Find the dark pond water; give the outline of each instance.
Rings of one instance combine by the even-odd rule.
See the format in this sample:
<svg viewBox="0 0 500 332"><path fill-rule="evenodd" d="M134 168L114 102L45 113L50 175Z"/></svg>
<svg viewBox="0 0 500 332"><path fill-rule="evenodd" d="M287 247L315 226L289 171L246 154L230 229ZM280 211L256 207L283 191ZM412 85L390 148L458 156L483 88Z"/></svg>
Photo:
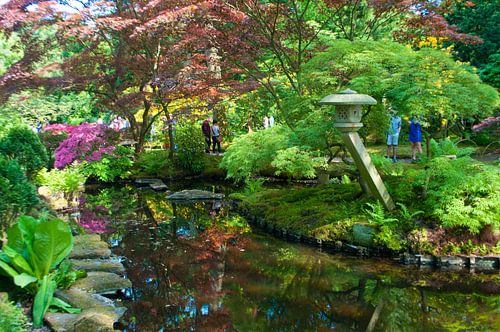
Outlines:
<svg viewBox="0 0 500 332"><path fill-rule="evenodd" d="M326 253L301 245L287 243L248 226L243 219L218 202L200 202L192 204L172 204L167 201L165 193L156 193L126 187L101 189L88 193L82 201L82 223L95 231L105 232L115 254L123 257L133 288L127 292L130 298L123 300L128 309L121 328L128 331L391 331L500 331L500 280L498 274L472 274L465 272L440 272L403 266L381 259L363 259ZM222 190L214 185L206 184L203 189Z"/></svg>

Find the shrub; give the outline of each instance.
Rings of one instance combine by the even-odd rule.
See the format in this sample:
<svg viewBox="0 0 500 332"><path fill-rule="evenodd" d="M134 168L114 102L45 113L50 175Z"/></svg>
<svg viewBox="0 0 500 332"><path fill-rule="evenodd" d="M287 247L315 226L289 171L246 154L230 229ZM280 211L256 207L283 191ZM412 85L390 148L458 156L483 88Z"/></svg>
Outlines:
<svg viewBox="0 0 500 332"><path fill-rule="evenodd" d="M49 166L52 167L54 163L54 153L55 151L61 143L63 141L68 138L68 134L65 132L55 133L51 131L45 131L38 134L42 144L44 145L47 151L49 159Z"/></svg>
<svg viewBox="0 0 500 332"><path fill-rule="evenodd" d="M61 170L57 169L53 169L49 172L45 169L43 169L36 174L35 181L37 184L46 186L53 192L62 192L67 200L71 200L74 194L82 187L86 180L86 176L82 172L81 166L76 164Z"/></svg>
<svg viewBox="0 0 500 332"><path fill-rule="evenodd" d="M286 149L277 151L276 157L270 164L276 169L275 174L279 175L283 174L292 178L314 178L316 174L315 168L321 166L321 160L324 164L324 158L313 158L309 152L301 150L297 147L293 147Z"/></svg>
<svg viewBox="0 0 500 332"><path fill-rule="evenodd" d="M129 177L131 173L131 168L133 165L132 156L133 152L130 148L119 146L114 149L111 153L104 153L100 161L85 162L81 165L83 166L82 173L86 176L92 176L104 182L111 182L118 178L124 179Z"/></svg>
<svg viewBox="0 0 500 332"><path fill-rule="evenodd" d="M235 139L230 147L226 150L220 166L227 170L227 177L239 180L250 177L267 168L269 168L276 155L277 151L287 149L289 145L290 128L283 126L277 125L272 128L258 131L241 136Z"/></svg>
<svg viewBox="0 0 500 332"><path fill-rule="evenodd" d="M70 133L68 138L63 141L55 151L55 167L61 169L71 164L75 161L79 162L86 161L98 161L102 159L103 155L111 153L114 149L114 144L119 140L119 133L103 125L84 123L77 127Z"/></svg>
<svg viewBox="0 0 500 332"><path fill-rule="evenodd" d="M433 139L431 139L430 143L430 147L431 153L433 157L438 157L446 155L455 155L458 157L470 156L475 150L475 148L460 148L455 145L455 143L448 139L445 139L439 142Z"/></svg>
<svg viewBox="0 0 500 332"><path fill-rule="evenodd" d="M13 127L7 134L7 135L0 140L0 152L12 159L15 159L24 171L29 179L35 171L47 166L48 161L47 152L37 135L30 129L26 127Z"/></svg>
<svg viewBox="0 0 500 332"><path fill-rule="evenodd" d="M39 200L36 192L36 188L30 183L16 161L14 160L10 160L1 155L0 156L0 233L9 226L12 221L20 214L28 212L33 207L39 203Z"/></svg>
<svg viewBox="0 0 500 332"><path fill-rule="evenodd" d="M178 147L177 156L176 160L179 165L193 173L201 173L205 166L206 161L205 150L205 141L199 126L192 124L185 124L178 127L176 133L176 139Z"/></svg>
<svg viewBox="0 0 500 332"><path fill-rule="evenodd" d="M436 158L429 162L425 170L408 170L402 178L397 192L402 192L405 196L405 201L421 201L422 207L426 214L434 217L439 224L447 228L463 228L474 234L478 233L487 225L500 226L500 190L500 175L495 167L483 164L466 157L453 160L446 158Z"/></svg>
<svg viewBox="0 0 500 332"><path fill-rule="evenodd" d="M172 161L169 157L168 151L160 150L156 151L146 151L141 153L136 163L138 170L152 176L159 176L167 173L161 171L166 169L169 170L173 167Z"/></svg>
<svg viewBox="0 0 500 332"><path fill-rule="evenodd" d="M5 293L0 293L0 331L21 332L28 331L28 325L27 318L24 314L21 308L16 307L13 303L9 302Z"/></svg>

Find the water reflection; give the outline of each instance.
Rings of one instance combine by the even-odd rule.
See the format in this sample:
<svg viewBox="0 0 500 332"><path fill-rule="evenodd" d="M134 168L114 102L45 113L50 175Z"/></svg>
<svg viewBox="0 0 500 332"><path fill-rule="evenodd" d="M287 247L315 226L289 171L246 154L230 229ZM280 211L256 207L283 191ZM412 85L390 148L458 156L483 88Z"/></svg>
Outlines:
<svg viewBox="0 0 500 332"><path fill-rule="evenodd" d="M313 249L281 241L259 232L245 233L249 228L242 219L229 211L228 207L217 202L199 202L192 204L171 204L165 199L167 195L121 188L119 194L98 192L87 196L87 202L99 197L93 204L105 206L115 233L109 235L115 254L124 257L128 275L134 286L131 292L124 329L130 331L371 331L500 330L500 287L498 275L435 272L396 265L381 259L360 259L323 253ZM116 207L112 197L120 197ZM103 196L109 198L108 202L102 200Z"/></svg>

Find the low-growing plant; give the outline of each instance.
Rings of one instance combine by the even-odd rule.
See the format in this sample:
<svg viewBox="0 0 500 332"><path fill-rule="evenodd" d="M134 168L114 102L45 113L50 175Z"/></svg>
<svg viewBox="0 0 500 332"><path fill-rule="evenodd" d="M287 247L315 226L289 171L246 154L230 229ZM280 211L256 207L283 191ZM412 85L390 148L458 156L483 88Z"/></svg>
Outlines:
<svg viewBox="0 0 500 332"><path fill-rule="evenodd" d="M69 254L73 247L73 238L70 227L64 221L56 220L44 221L25 216L19 218L15 224L7 231L7 243L0 252L0 272L12 278L14 284L26 290L34 296L32 313L34 327L41 327L43 323L43 317L50 306L70 308L69 304L52 297L58 285L57 281L66 279L55 276L61 273L70 273L67 269L61 272L56 272L62 262Z"/></svg>
<svg viewBox="0 0 500 332"><path fill-rule="evenodd" d="M368 215L368 220L372 223L376 224L379 228L379 232L375 235L374 239L376 244L383 245L389 249L397 251L402 249L402 241L401 236L399 233L399 221L398 219L386 216L384 209L381 203L377 201L377 204L366 203L370 209L365 209L365 211Z"/></svg>
<svg viewBox="0 0 500 332"><path fill-rule="evenodd" d="M206 164L205 147L204 138L201 131L197 125L193 124L185 124L178 127L176 133L176 140L178 147L176 158L178 165L190 172L197 174L202 172Z"/></svg>
<svg viewBox="0 0 500 332"><path fill-rule="evenodd" d="M29 325L27 318L24 314L22 309L16 306L8 300L6 293L0 293L0 331L13 332L23 332L28 331Z"/></svg>
<svg viewBox="0 0 500 332"><path fill-rule="evenodd" d="M26 127L14 127L8 132L6 136L0 139L0 153L11 159L15 159L19 164L19 165L25 172L27 177L31 178L36 171L47 166L48 160L47 151L36 134L30 129Z"/></svg>
<svg viewBox="0 0 500 332"><path fill-rule="evenodd" d="M51 171L47 171L47 169L43 169L38 172L35 177L35 183L48 187L53 192L62 193L66 199L66 200L71 201L75 193L81 189L87 178L87 177L82 171L82 166L75 163L69 167L62 169L52 169Z"/></svg>
<svg viewBox="0 0 500 332"><path fill-rule="evenodd" d="M459 148L454 142L447 138L440 141L439 142L433 139L430 140L430 149L432 157L438 157L448 155L455 155L458 157L470 156L471 154L475 152L475 148L469 147L463 148Z"/></svg>
<svg viewBox="0 0 500 332"><path fill-rule="evenodd" d="M244 193L248 195L249 195L253 194L262 190L264 182L264 179L251 179L249 178L245 180L245 184Z"/></svg>

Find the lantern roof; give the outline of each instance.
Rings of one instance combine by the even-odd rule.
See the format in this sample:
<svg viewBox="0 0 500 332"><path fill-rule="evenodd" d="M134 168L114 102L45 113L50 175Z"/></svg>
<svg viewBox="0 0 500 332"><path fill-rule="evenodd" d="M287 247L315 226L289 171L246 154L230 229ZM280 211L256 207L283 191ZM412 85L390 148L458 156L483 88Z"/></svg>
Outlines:
<svg viewBox="0 0 500 332"><path fill-rule="evenodd" d="M347 89L336 94L332 94L325 97L318 103L321 105L374 105L378 102L372 97L368 95L363 94L359 94L353 90Z"/></svg>

